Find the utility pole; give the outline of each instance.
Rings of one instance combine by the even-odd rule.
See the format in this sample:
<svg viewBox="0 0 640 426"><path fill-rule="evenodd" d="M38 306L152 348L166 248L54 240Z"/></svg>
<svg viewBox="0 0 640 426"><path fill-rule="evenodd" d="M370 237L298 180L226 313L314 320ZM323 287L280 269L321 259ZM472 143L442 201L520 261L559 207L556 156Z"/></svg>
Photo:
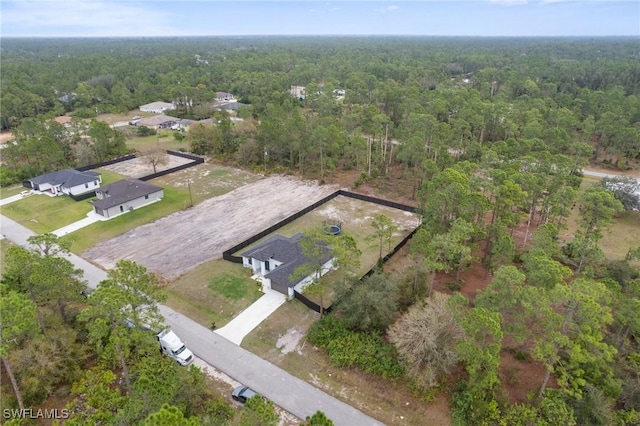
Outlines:
<svg viewBox="0 0 640 426"><path fill-rule="evenodd" d="M188 186L190 201L190 207L194 207L193 206L192 194L190 186L191 180L188 181Z"/></svg>

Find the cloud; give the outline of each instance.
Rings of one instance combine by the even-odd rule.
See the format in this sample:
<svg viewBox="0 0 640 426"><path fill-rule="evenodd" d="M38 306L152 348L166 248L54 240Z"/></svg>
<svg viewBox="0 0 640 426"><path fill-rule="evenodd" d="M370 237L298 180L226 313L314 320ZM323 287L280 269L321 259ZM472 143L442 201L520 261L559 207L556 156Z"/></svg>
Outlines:
<svg viewBox="0 0 640 426"><path fill-rule="evenodd" d="M172 18L170 14L157 11L151 2L112 2L96 0L69 0L63 1L31 0L21 1L3 1L2 25L5 33L10 30L12 36L38 36L45 32L50 36L85 36L90 37L113 36L178 35L181 31L172 25Z"/></svg>
<svg viewBox="0 0 640 426"><path fill-rule="evenodd" d="M375 12L382 13L394 12L401 9L400 8L400 7L396 5L390 5L383 8L379 8L375 9Z"/></svg>

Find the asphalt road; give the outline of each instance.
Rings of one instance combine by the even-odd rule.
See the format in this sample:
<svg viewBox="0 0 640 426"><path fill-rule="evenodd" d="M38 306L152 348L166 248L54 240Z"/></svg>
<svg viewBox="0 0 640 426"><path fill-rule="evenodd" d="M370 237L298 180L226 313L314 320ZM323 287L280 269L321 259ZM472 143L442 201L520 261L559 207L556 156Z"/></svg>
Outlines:
<svg viewBox="0 0 640 426"><path fill-rule="evenodd" d="M594 177L603 178L607 177L609 178L624 177L626 176L620 175L612 174L593 171L587 170L583 170L583 174L586 176L590 176ZM640 179L636 179L639 183L640 183Z"/></svg>
<svg viewBox="0 0 640 426"><path fill-rule="evenodd" d="M293 376L287 372L255 355L166 306L160 304L160 311L165 318L166 322L186 344L196 356L238 381L249 386L284 409L302 419L313 414L317 409L322 411L339 426L381 425L383 424L356 409L323 392L306 382ZM0 231L8 240L23 246L27 245L27 238L36 234L11 219L0 215ZM95 288L99 282L107 277L106 272L76 255L72 254L67 258L78 268L84 270L84 276L90 288Z"/></svg>

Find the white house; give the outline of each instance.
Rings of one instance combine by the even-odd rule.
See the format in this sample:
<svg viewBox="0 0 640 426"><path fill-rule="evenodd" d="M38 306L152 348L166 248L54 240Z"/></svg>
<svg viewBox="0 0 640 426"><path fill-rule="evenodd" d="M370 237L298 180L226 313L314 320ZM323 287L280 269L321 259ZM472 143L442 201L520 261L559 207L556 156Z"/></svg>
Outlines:
<svg viewBox="0 0 640 426"><path fill-rule="evenodd" d="M46 192L53 195L71 195L75 196L91 192L99 188L102 181L99 173L92 171L80 171L73 169L66 169L49 173L38 176L27 181L35 191Z"/></svg>
<svg viewBox="0 0 640 426"><path fill-rule="evenodd" d="M167 110L175 109L175 105L171 103L161 102L153 102L139 107L139 110L143 112L150 112L158 114L162 113Z"/></svg>
<svg viewBox="0 0 640 426"><path fill-rule="evenodd" d="M261 282L266 289L273 289L290 297L294 296L294 289L300 292L315 279L315 275L295 277L294 272L297 267L310 263L308 258L302 253L299 243L303 235L299 233L289 238L280 235L276 235L241 254L244 267L251 268L254 274L253 278ZM327 248L326 252L321 261L323 263L320 276L324 274L333 268L334 259Z"/></svg>
<svg viewBox="0 0 640 426"><path fill-rule="evenodd" d="M97 201L93 202L94 212L106 218L112 218L119 215L161 200L164 197L163 188L135 179L125 179L103 187L96 191Z"/></svg>

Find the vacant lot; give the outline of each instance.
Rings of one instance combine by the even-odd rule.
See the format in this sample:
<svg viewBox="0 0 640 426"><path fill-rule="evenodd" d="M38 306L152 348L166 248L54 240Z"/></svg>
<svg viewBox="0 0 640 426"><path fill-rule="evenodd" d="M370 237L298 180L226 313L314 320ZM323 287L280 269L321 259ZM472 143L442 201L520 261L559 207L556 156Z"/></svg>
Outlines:
<svg viewBox="0 0 640 426"><path fill-rule="evenodd" d="M173 187L179 189L190 191L194 205L207 199L219 196L229 192L241 186L258 181L262 176L239 169L233 168L210 163L205 163L182 170L153 180L154 184L164 187Z"/></svg>
<svg viewBox="0 0 640 426"><path fill-rule="evenodd" d="M272 176L241 187L218 197L206 200L192 208L178 212L149 224L141 226L109 240L98 244L81 255L85 258L91 260L107 269L111 269L119 259L130 259L161 275L168 280L173 280L202 263L221 257L222 251L328 195L338 189L327 185L323 186L288 177Z"/></svg>
<svg viewBox="0 0 640 426"><path fill-rule="evenodd" d="M142 156L134 159L102 167L102 169L125 176L133 178L139 178L148 175L153 174L154 170L150 162L144 157ZM158 172L192 162L192 160L172 155L167 155L167 164L157 165L155 172Z"/></svg>

